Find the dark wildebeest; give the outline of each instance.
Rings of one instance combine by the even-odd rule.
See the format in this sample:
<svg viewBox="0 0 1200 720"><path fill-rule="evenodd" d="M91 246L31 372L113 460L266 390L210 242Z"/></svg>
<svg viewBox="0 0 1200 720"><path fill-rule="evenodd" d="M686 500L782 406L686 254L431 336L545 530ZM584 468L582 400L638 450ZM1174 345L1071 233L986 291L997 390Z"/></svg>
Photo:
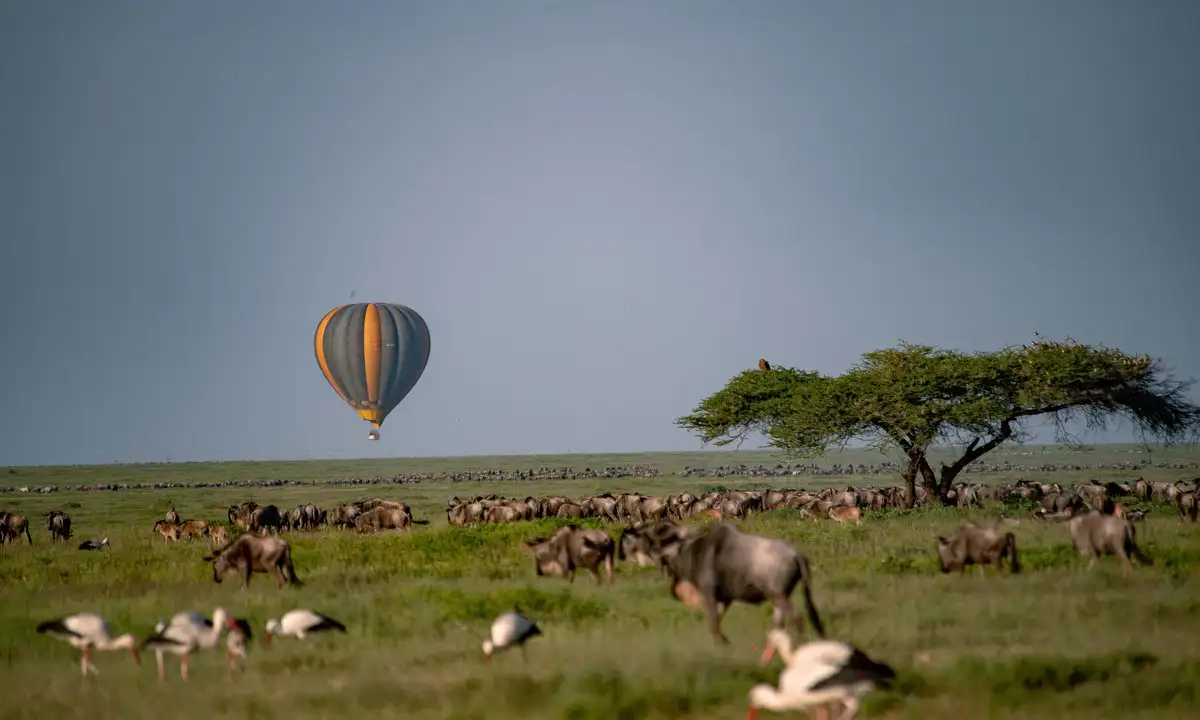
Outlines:
<svg viewBox="0 0 1200 720"><path fill-rule="evenodd" d="M243 588L247 587L254 572L273 573L277 576L277 588L285 584L298 585L302 584L295 574L290 552L290 545L284 540L277 537L259 537L249 533L245 533L235 538L223 548L214 551L213 555L205 556L204 560L212 563L214 581L220 583L225 575L233 570L239 572L243 578Z"/></svg>
<svg viewBox="0 0 1200 720"><path fill-rule="evenodd" d="M279 532L281 524L281 515L277 506L271 504L256 508L251 512L249 520L249 531L258 534L266 534L268 531Z"/></svg>
<svg viewBox="0 0 1200 720"><path fill-rule="evenodd" d="M1010 532L1002 532L997 526L990 527L968 524L948 537L937 537L937 550L940 562L941 572L948 573L955 569L962 573L967 565L977 565L982 573L985 565L994 565L1000 573L1003 569L1003 562L1006 558L1013 575L1020 572L1015 535Z"/></svg>
<svg viewBox="0 0 1200 720"><path fill-rule="evenodd" d="M1089 559L1088 569L1094 568L1100 555L1116 555L1122 563L1124 576L1129 577L1132 571L1131 556L1146 565L1152 564L1152 560L1141 552L1135 542L1135 532L1133 524L1122 517L1097 511L1077 515L1067 522L1067 527L1072 537L1076 549L1080 555Z"/></svg>
<svg viewBox="0 0 1200 720"><path fill-rule="evenodd" d="M660 578L665 574L668 560L679 552L686 540L695 536L699 531L694 528L682 526L670 520L660 520L656 522L623 529L617 543L617 559L622 561L633 560L640 566L658 565Z"/></svg>
<svg viewBox="0 0 1200 720"><path fill-rule="evenodd" d="M608 534L601 530L580 528L574 525L569 525L559 528L550 538L536 538L524 544L534 554L537 576L549 574L564 576L572 583L577 568L587 569L595 575L598 584L603 582L599 567L603 564L608 582L613 583L614 542Z"/></svg>
<svg viewBox="0 0 1200 720"><path fill-rule="evenodd" d="M52 511L47 514L47 529L51 535L53 541L67 542L71 535L71 518L63 511Z"/></svg>
<svg viewBox="0 0 1200 720"><path fill-rule="evenodd" d="M794 612L789 598L797 583L801 583L808 617L817 634L824 638L824 630L812 600L810 572L806 558L787 542L777 539L742 533L730 524L720 523L685 543L680 552L667 562L672 578L672 594L693 609L707 613L711 633L720 644L729 643L720 628L720 621L733 600L755 605L770 599L774 606L772 628L782 628L789 619L803 632L803 621Z"/></svg>
<svg viewBox="0 0 1200 720"><path fill-rule="evenodd" d="M28 525L27 519L23 516L14 514L4 511L0 511L0 537L6 546L11 541L15 543L23 532L26 537L29 545L32 545L32 540Z"/></svg>
<svg viewBox="0 0 1200 720"><path fill-rule="evenodd" d="M410 515L400 508L381 505L359 515L355 520L355 525L359 533L372 532L395 529L411 532L412 519Z"/></svg>

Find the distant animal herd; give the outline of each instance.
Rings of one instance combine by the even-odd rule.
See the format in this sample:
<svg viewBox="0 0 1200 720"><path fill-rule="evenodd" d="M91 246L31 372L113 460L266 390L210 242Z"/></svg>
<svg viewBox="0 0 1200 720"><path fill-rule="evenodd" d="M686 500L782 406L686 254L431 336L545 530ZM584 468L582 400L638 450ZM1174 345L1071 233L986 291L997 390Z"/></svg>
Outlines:
<svg viewBox="0 0 1200 720"><path fill-rule="evenodd" d="M549 536L527 538L520 546L531 555L536 576L559 576L571 582L579 570L591 573L598 584L613 583L616 562L656 567L660 577L669 578L672 597L707 616L710 633L718 643L727 644L720 622L731 603L773 604L769 647L787 649L788 673L799 659L815 652L809 645L791 651L784 629L789 622L803 633L804 621L794 612L790 596L801 587L808 624L824 639L825 631L811 593L813 573L805 556L787 541L746 532L726 521L786 508L802 519L860 524L865 511L907 506L907 489L899 487L851 487L810 491L802 489L726 490L653 496L636 493L508 498L492 495L450 500L444 508L447 525L458 528L556 518L569 521ZM205 539L212 544L209 555L214 583L233 575L246 587L256 572L272 576L279 587L300 585L285 532L306 532L328 527L370 534L388 531L411 532L416 521L407 502L377 498L321 508L309 502L287 509L247 502L228 507L228 526L181 518L173 506L153 528L167 543ZM946 500L961 509L996 501L1032 503L1034 520L1064 523L1075 550L1093 566L1101 556L1115 556L1128 577L1133 561L1153 563L1137 546L1135 523L1149 510L1127 511L1121 501L1156 501L1174 506L1181 520L1195 522L1200 501L1200 481L1150 482L1140 478L1127 483L1092 481L1071 486L1026 480L1000 485L959 482ZM1016 537L1009 527L1020 521L1005 517L993 523L968 522L951 534L935 538L941 572L964 572L969 565L1021 572ZM186 631L164 622L138 647L154 649L159 656L165 651L183 654L185 679L187 652L211 645L228 628L230 652L244 657L250 630L246 621L227 618L222 609L212 622L196 614L181 614ZM809 707L821 697L842 703L848 717L856 711L859 694L887 680L885 671L876 683L837 685L840 694L817 693L820 677L789 695L770 686L757 686L751 696L772 709ZM85 675L91 649L133 648L129 639L112 639L103 620L86 614L44 623L38 628L83 647ZM543 631L515 610L498 619L484 648L488 656L506 642L521 643ZM27 518L0 510L0 530L6 548L23 537L32 545ZM71 517L58 510L46 514L46 529L56 543L71 538ZM857 648L821 639L843 659L838 667L824 668L833 676L847 669L844 663L867 662ZM591 518L622 525L616 539L603 529L581 527L573 521ZM68 620L104 630L94 641L67 629ZM110 547L106 539L84 541L81 551ZM940 502L918 487L914 505ZM298 609L315 623L321 615Z"/></svg>

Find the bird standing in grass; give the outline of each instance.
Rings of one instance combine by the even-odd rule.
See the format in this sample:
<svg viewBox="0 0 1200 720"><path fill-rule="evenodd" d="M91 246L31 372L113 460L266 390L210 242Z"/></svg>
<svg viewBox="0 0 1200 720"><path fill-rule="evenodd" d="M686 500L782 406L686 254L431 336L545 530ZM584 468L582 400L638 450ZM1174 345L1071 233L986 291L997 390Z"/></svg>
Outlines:
<svg viewBox="0 0 1200 720"><path fill-rule="evenodd" d="M486 659L490 660L494 653L515 645L520 647L524 657L525 654L525 643L532 638L542 633L536 624L514 607L513 611L504 613L497 617L491 626L489 639L483 641L482 648Z"/></svg>
<svg viewBox="0 0 1200 720"><path fill-rule="evenodd" d="M307 609L296 609L283 614L281 618L267 620L264 644L269 646L273 635L292 636L302 640L309 634L334 630L345 633L346 629L342 623L321 613Z"/></svg>
<svg viewBox="0 0 1200 720"><path fill-rule="evenodd" d="M131 633L112 638L108 622L98 615L91 613L78 613L39 624L36 629L38 633L45 634L65 641L82 650L81 668L84 676L91 672L98 675L98 671L90 662L91 649L105 651L129 649L136 663L140 665L140 661L136 641Z"/></svg>
<svg viewBox="0 0 1200 720"><path fill-rule="evenodd" d="M230 617L227 622L227 634L226 641L228 666L231 673L236 667L238 659L247 660L247 648L252 636L251 626L246 619Z"/></svg>
<svg viewBox="0 0 1200 720"><path fill-rule="evenodd" d="M771 630L761 661L766 664L777 649L786 666L780 677L777 688L766 684L756 685L750 692L750 705L746 720L757 720L760 708L781 712L816 708L820 720L828 719L826 707L831 703L844 707L837 720L851 720L858 712L863 696L877 687L887 687L896 674L887 664L877 662L849 644L830 640L812 641L792 650L790 636L783 630Z"/></svg>
<svg viewBox="0 0 1200 720"><path fill-rule="evenodd" d="M106 547L110 547L107 536L101 540L98 541L89 539L82 542L78 547L79 550L97 550Z"/></svg>

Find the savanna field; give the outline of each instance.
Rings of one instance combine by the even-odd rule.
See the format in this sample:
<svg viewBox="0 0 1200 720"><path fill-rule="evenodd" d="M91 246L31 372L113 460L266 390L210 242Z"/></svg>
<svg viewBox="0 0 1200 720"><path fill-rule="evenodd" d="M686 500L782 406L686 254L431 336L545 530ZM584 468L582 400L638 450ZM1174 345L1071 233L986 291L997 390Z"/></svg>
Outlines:
<svg viewBox="0 0 1200 720"><path fill-rule="evenodd" d="M600 586L584 571L569 585L563 578L538 577L520 541L549 534L565 520L542 520L464 529L446 526L446 500L494 493L506 497L634 491L652 495L723 488L886 486L900 482L896 476L677 477L485 482L422 482L414 485L233 487L80 491L72 487L110 482L311 479L473 469L653 465L668 473L703 464L778 462L765 452L283 463L244 463L0 469L0 487L57 486L56 493L0 493L0 508L29 517L34 546L22 539L0 555L0 718L314 718L354 716L400 718L741 718L753 684L776 681L781 665L758 666L771 608L733 604L722 624L731 646L716 646L702 617L675 600L655 569L617 562L616 584ZM866 511L860 526L800 518L796 511L781 510L732 521L746 531L788 539L808 556L813 572L814 598L830 637L854 643L899 671L896 688L869 695L861 717L942 719L983 718L1193 718L1200 715L1200 524L1183 523L1171 505L1129 500L1124 505L1152 510L1137 526L1138 543L1155 562L1123 580L1116 559L1106 558L1091 572L1075 553L1064 525L1034 521L1030 505ZM151 528L173 504L182 516L226 524L229 504L250 501L287 508L310 501L322 507L372 497L407 501L419 523L410 534L359 535L346 529L285 533L303 587L277 589L273 579L257 573L245 592L235 577L214 584L204 541L168 543ZM217 605L251 621L255 634L244 671L227 674L222 644L193 656L191 682L180 682L177 657L167 656L167 682L156 681L152 651L136 666L125 652L95 654L99 677L80 678L77 649L34 631L40 621L89 610L107 617L115 632L149 636L156 621L187 609L210 615ZM965 480L999 484L1025 478L1068 485L1094 479L1174 481L1199 476L1200 453L1184 448L1154 452L1154 467L1114 469L1116 463L1146 460L1123 446L1102 447L1090 453L1019 447L986 459L1028 467L963 476ZM995 518L1013 516L1023 573L1013 576L941 574L935 552L936 539L971 519ZM518 604L545 633L528 645L528 663L514 650L484 664L480 646L494 616ZM260 644L264 624L296 606L326 612L346 624L348 634ZM71 514L74 536L68 545L52 545L43 515L54 508ZM880 463L879 454L848 453L819 461ZM79 541L108 536L112 551L80 552ZM579 524L619 534L620 526L587 519ZM1043 463L1079 464L1083 470L1041 471Z"/></svg>

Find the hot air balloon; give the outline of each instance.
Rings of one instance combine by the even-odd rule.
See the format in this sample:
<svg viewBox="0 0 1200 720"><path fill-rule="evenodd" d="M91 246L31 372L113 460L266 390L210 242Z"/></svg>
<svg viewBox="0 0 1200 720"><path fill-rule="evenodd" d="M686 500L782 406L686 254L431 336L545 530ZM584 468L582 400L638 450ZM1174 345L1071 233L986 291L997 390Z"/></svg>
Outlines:
<svg viewBox="0 0 1200 720"><path fill-rule="evenodd" d="M408 395L423 373L430 353L430 334L424 319L414 310L403 305L383 303L358 303L342 305L331 310L322 317L315 332L314 343L317 362L326 379L342 399L373 427L367 439L378 440L380 427L390 412Z"/></svg>

